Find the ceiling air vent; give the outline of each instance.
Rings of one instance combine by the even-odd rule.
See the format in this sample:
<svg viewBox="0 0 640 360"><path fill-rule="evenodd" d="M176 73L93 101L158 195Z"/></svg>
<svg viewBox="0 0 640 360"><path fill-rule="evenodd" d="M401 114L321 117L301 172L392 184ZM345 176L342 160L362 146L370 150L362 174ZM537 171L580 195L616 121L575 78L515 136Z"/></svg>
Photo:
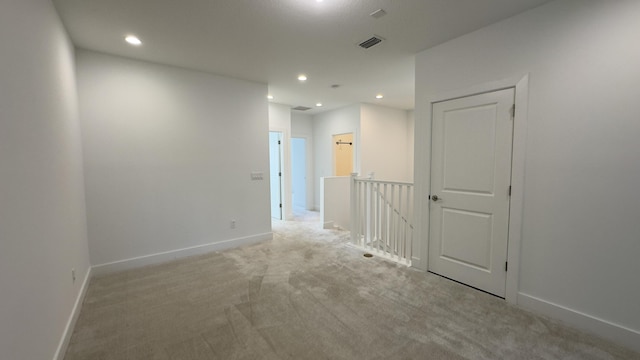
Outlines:
<svg viewBox="0 0 640 360"><path fill-rule="evenodd" d="M359 46L365 49L371 48L372 47L378 44L384 40L380 37L374 35L374 36L360 43Z"/></svg>
<svg viewBox="0 0 640 360"><path fill-rule="evenodd" d="M309 107L301 106L297 106L292 108L294 110L302 111L306 111L312 109Z"/></svg>

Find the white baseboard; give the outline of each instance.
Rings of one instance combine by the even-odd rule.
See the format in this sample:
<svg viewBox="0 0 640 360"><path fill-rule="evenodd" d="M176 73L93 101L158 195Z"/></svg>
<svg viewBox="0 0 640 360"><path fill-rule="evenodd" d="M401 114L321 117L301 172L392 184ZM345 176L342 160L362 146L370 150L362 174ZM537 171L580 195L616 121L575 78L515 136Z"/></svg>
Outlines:
<svg viewBox="0 0 640 360"><path fill-rule="evenodd" d="M323 229L333 229L334 227L334 221L327 221L323 222Z"/></svg>
<svg viewBox="0 0 640 360"><path fill-rule="evenodd" d="M92 271L91 267L89 267L84 280L81 286L80 291L77 297L71 313L64 330L63 335L61 339L57 349L54 355L53 360L63 360L71 338L77 320L80 313L81 309L88 287L90 279L92 275Z"/></svg>
<svg viewBox="0 0 640 360"><path fill-rule="evenodd" d="M213 243L206 244L185 248L158 253L102 264L92 266L94 275L100 275L137 268L149 265L161 263L181 258L208 253L210 252L219 251L244 245L252 244L267 240L273 239L273 233L268 233L258 234L246 237L231 239Z"/></svg>
<svg viewBox="0 0 640 360"><path fill-rule="evenodd" d="M534 312L554 318L579 329L605 338L626 347L634 350L640 352L640 332L636 330L598 318L588 314L584 313L520 292L518 296L517 304Z"/></svg>

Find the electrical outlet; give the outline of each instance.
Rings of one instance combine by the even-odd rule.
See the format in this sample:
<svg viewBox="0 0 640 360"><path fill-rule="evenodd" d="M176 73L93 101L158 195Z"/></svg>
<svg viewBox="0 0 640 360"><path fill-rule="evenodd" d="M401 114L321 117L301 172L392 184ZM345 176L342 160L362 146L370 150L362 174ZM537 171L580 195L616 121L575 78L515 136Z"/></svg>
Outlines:
<svg viewBox="0 0 640 360"><path fill-rule="evenodd" d="M235 221L234 219L230 221L230 227L231 229L235 229L236 227L236 219Z"/></svg>
<svg viewBox="0 0 640 360"><path fill-rule="evenodd" d="M71 271L72 276L72 280L75 284L76 278L76 272L75 268L72 268Z"/></svg>

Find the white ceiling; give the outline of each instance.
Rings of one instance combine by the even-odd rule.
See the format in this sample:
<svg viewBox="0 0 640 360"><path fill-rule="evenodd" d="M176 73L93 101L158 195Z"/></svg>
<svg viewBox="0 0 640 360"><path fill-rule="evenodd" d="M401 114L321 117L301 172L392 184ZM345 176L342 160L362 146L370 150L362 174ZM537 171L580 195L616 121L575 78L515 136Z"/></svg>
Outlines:
<svg viewBox="0 0 640 360"><path fill-rule="evenodd" d="M549 0L324 0L320 3L315 0L53 0L73 41L78 47L127 57L183 67L248 80L267 83L276 103L313 107L305 113L312 114L359 102L374 103L397 108L412 109L414 105L414 55L423 50L540 5ZM384 38L385 42L365 50L356 45L376 34ZM139 47L132 47L123 41L126 34L136 34L144 43ZM388 13L377 20L368 15L381 7ZM303 84L296 79L301 72L310 78ZM374 99L377 93L385 94L383 100ZM314 107L317 101L325 105L321 108ZM331 84L339 84L340 88L332 89Z"/></svg>

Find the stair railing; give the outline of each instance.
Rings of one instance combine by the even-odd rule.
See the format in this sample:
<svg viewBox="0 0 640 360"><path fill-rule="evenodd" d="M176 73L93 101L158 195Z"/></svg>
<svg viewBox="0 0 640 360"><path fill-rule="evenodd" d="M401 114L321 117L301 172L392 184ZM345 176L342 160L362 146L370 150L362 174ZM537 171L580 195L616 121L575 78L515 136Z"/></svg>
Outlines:
<svg viewBox="0 0 640 360"><path fill-rule="evenodd" d="M351 189L351 240L353 244L367 251L400 263L411 265L413 239L414 235L413 218L413 184L409 183L374 180L373 178L357 178L356 174L352 174Z"/></svg>

